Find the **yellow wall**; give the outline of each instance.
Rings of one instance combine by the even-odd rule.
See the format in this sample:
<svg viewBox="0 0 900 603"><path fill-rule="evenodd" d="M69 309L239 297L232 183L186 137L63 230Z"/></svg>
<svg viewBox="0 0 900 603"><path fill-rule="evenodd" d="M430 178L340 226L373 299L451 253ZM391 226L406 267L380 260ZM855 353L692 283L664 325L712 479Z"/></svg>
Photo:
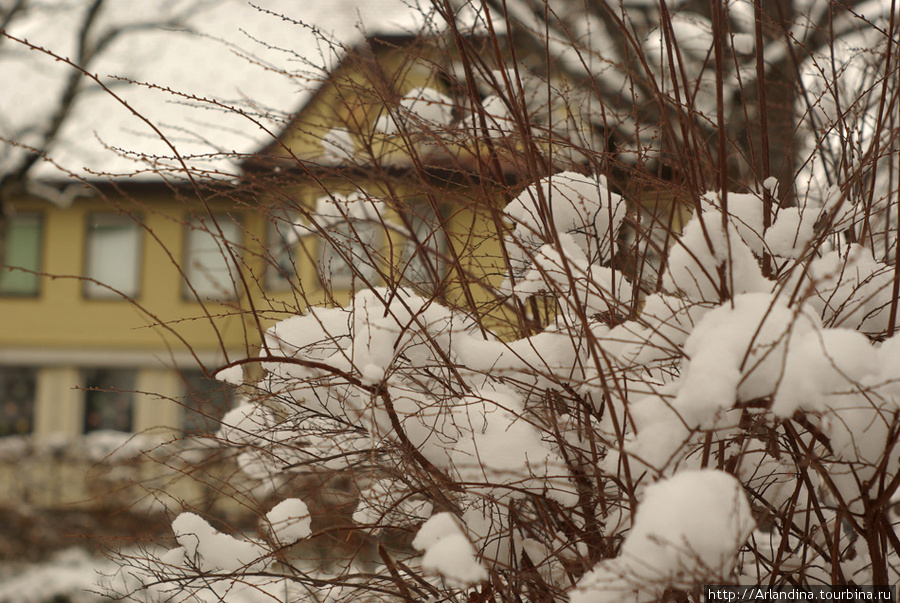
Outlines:
<svg viewBox="0 0 900 603"><path fill-rule="evenodd" d="M244 329L243 318L231 309L214 302L205 304L208 312L217 318L207 319L202 304L183 298L181 276L177 266L183 261L189 208L177 200L157 194L128 201L110 196L105 200L77 200L72 207L61 209L43 201L21 200L15 203L17 212L39 212L43 220L42 269L47 275L41 279L40 294L36 297L0 297L0 313L6 317L0 333L0 348L47 350L113 350L140 351L186 349L167 328L153 325L157 322L168 324L169 328L190 343L193 348L207 355L221 355L222 349L241 350L258 339L257 333ZM126 211L136 213L148 229L143 233L140 291L133 303L120 299L91 299L86 296L84 282L78 277L84 273L88 217L93 212L109 212L117 209L110 202L123 205ZM247 230L243 242L251 247L262 225L259 217L246 212L236 212L233 206L227 210L238 215Z"/></svg>
<svg viewBox="0 0 900 603"><path fill-rule="evenodd" d="M262 329L312 304L347 302L347 291L335 290L331 300L322 288L311 260L300 265L300 279L291 291L273 292L265 290L267 208L214 205L212 210L238 217L243 228L242 274L247 285L238 301L201 303L184 297L179 266L183 263L189 208L182 201L157 194L147 197L80 200L65 210L35 199L16 201L16 212L39 212L43 218L43 267L39 297L0 297L0 315L4 316L4 328L0 330L0 361L10 365L13 352L28 351L48 357L69 352L85 355L86 364L108 364L103 360L92 361L90 354L157 353L164 362L170 350L183 357L189 346L206 360L225 361L224 349L232 360L255 351ZM88 219L92 212L110 212L118 204L139 216L148 229L143 235L140 292L135 299L90 299L85 295L83 279ZM458 255L466 275L496 274L494 285L502 278L500 252L486 207L464 197L461 190L450 190L437 200L448 219L447 224L448 256ZM326 190L350 192L347 184L336 180L313 185L300 183L289 196L296 207L309 208ZM447 301L465 305L458 283L447 287ZM393 234L393 247L385 239L383 252L386 257L401 248L402 238ZM304 237L305 255L316 258L317 237ZM408 189L392 200L398 211L414 196ZM389 193L373 184L368 194L390 198ZM452 266L447 268L447 281L463 280ZM481 302L489 295L484 287L476 294ZM263 204L279 203L279 199L267 198Z"/></svg>

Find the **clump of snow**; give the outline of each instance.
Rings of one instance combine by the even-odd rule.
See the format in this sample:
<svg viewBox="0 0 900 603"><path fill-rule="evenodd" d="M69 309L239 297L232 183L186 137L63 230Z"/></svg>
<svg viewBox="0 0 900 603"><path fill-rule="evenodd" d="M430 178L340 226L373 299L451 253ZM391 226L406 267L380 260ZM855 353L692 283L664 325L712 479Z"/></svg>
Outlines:
<svg viewBox="0 0 900 603"><path fill-rule="evenodd" d="M260 543L241 539L216 531L206 520L193 513L183 512L173 521L172 528L179 547L171 550L162 558L163 562L176 566L190 566L204 572L232 572L254 568L263 568L267 562L268 550Z"/></svg>
<svg viewBox="0 0 900 603"><path fill-rule="evenodd" d="M771 395L780 378L785 355L801 332L810 332L818 320L808 315L796 321L793 311L770 295L758 293L741 295L706 314L685 343L684 350L690 359L674 404L690 426L710 427L719 411L729 408L738 400L751 400Z"/></svg>
<svg viewBox="0 0 900 603"><path fill-rule="evenodd" d="M892 267L876 260L868 248L853 243L845 252L834 250L812 261L806 276L814 285L814 293L809 302L821 315L824 323L829 326L850 328L876 336L886 333L889 320L893 274Z"/></svg>
<svg viewBox="0 0 900 603"><path fill-rule="evenodd" d="M740 482L730 475L716 470L680 471L675 476L647 487L629 532L617 558L602 562L580 580L570 599L574 603L600 603L627 600L652 601L668 588L685 589L708 583L728 583L736 562L738 552L755 527L751 508Z"/></svg>
<svg viewBox="0 0 900 603"><path fill-rule="evenodd" d="M269 531L274 541L281 544L290 544L308 537L311 533L311 517L307 506L302 500L295 498L289 498L279 503L266 514L266 518Z"/></svg>
<svg viewBox="0 0 900 603"><path fill-rule="evenodd" d="M274 425L275 420L270 410L261 405L243 402L224 415L216 435L220 441L236 445L252 444L256 442L259 433L263 432Z"/></svg>
<svg viewBox="0 0 900 603"><path fill-rule="evenodd" d="M568 234L580 250L582 255L591 262L607 263L611 257L612 242L615 241L626 213L624 198L610 190L604 176L588 176L572 172L563 172L543 179L536 184L528 187L505 208L504 212L515 225L508 251L520 255L512 261L528 264L532 254L545 244L553 243L551 231Z"/></svg>
<svg viewBox="0 0 900 603"><path fill-rule="evenodd" d="M243 368L241 365L235 365L233 366L227 367L216 372L215 377L218 380L233 385L238 386L243 385L244 381Z"/></svg>
<svg viewBox="0 0 900 603"><path fill-rule="evenodd" d="M460 526L457 519L451 513L438 513L430 518L419 530L413 542L413 546L424 553L422 563L423 569L440 574L452 584L463 586L476 584L488 578L487 570L475 558L475 550Z"/></svg>
<svg viewBox="0 0 900 603"><path fill-rule="evenodd" d="M671 292L680 292L695 301L719 301L738 294L750 292L770 292L774 284L763 276L760 266L747 241L738 233L745 228L745 236L757 246L762 248L761 231L761 212L747 210L737 228L730 219L725 227L718 211L705 211L693 216L686 226L680 238L670 252L668 264L663 280L663 288ZM736 208L743 204L735 203Z"/></svg>
<svg viewBox="0 0 900 603"><path fill-rule="evenodd" d="M517 296L524 299L536 294L544 294L561 300L561 311L567 314L578 315L582 313L592 318L598 315L623 313L622 306L631 300L633 291L630 283L621 272L588 261L581 248L567 232L559 236L562 254L552 245L543 245L533 257L530 267L516 284L514 291Z"/></svg>
<svg viewBox="0 0 900 603"><path fill-rule="evenodd" d="M471 129L477 132L482 128L482 111L484 118L484 124L487 129L486 134L491 138L498 139L510 135L515 131L516 125L504 98L496 94L492 94L482 99L481 110L476 110L462 122L462 128Z"/></svg>
<svg viewBox="0 0 900 603"><path fill-rule="evenodd" d="M761 196L753 193L736 193L730 192L727 196L727 221L733 226L740 237L758 258L762 255L763 247L764 205ZM703 216L707 225L714 220L722 221L724 195L718 192L708 192L702 196Z"/></svg>
<svg viewBox="0 0 900 603"><path fill-rule="evenodd" d="M784 258L798 259L802 255L806 247L815 236L814 221L811 217L813 211L803 211L799 208L794 207L780 208L774 224L767 231L765 235L765 242L768 249L772 254Z"/></svg>
<svg viewBox="0 0 900 603"><path fill-rule="evenodd" d="M478 395L462 399L456 410L457 421L463 425L469 424L477 426L468 437L462 438L452 447L449 457L451 465L458 474L460 481L486 484L493 488L502 488L508 484L516 487L509 495L513 497L524 496L524 490L536 487L540 490L545 486L549 475L560 475L563 464L554 451L543 441L541 432L522 417L524 413L517 398L497 392L482 391Z"/></svg>
<svg viewBox="0 0 900 603"><path fill-rule="evenodd" d="M732 46L735 52L739 54L749 55L753 53L755 48L755 40L753 35L746 33L736 33L732 35Z"/></svg>

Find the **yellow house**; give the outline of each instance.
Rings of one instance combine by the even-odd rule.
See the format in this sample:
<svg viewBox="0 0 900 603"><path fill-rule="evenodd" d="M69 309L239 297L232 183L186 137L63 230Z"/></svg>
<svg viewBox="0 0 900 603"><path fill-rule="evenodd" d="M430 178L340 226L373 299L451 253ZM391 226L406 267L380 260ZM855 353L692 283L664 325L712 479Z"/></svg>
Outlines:
<svg viewBox="0 0 900 603"><path fill-rule="evenodd" d="M198 361L212 368L256 339L241 330L240 321L205 318L221 313L220 304L236 298L228 261L219 252L220 241L200 226L210 223L208 210L216 217L222 236L238 245L258 227L259 218L235 210L234 201L209 196L203 208L183 193L155 183L129 185L93 183L80 191L69 207L61 208L33 198L15 195L7 205L5 263L9 267L0 277L0 310L6 318L0 338L0 359L5 400L0 413L0 433L74 436L97 430L141 431L161 426L184 426L199 430L202 420L172 402L161 403L159 395L176 401L187 392L211 389L201 376ZM186 321L174 328L154 326L177 320ZM191 350L179 344L179 338L191 343ZM140 395L132 392L154 392L157 396Z"/></svg>
<svg viewBox="0 0 900 603"><path fill-rule="evenodd" d="M392 104L415 88L451 94L454 83L440 57L426 55L427 41L410 53L415 37L370 38L351 51L273 143L247 162L240 182L174 186L163 181L104 180L42 183L66 199L56 204L21 190L7 194L3 264L0 274L0 397L0 436L31 434L40 440L71 439L96 431L142 432L162 428L208 433L228 403L227 386L208 378L220 366L257 353L262 332L275 321L313 304L345 302L353 289L392 281L426 288L455 303L484 304L491 297L483 291L475 298L457 283L485 274L499 259L491 214L499 208L484 205L497 182L475 182L466 162L488 161L460 145L404 140L376 129L395 110ZM346 224L309 223L317 199L361 194L384 199L390 227L373 227L372 219L355 222L375 250L364 258L346 245ZM500 156L498 179L515 180L514 163ZM331 137L342 132L351 145L345 162Z"/></svg>
<svg viewBox="0 0 900 603"><path fill-rule="evenodd" d="M263 150L243 161L240 179L210 183L115 180L42 183L57 194L55 203L20 190L7 195L3 263L0 273L0 391L0 448L5 436L29 434L38 442L72 441L91 433L211 433L235 394L231 387L209 377L223 365L258 355L263 332L276 321L316 304L345 303L356 289L394 283L421 289L441 302L485 316L504 304L493 288L506 276L507 264L499 243L505 227L501 210L522 183L565 168L587 171L582 158L562 155L539 164L522 149L514 110L496 96L499 61L490 40L471 39L478 65L430 40L411 36L372 37L348 52L305 104ZM496 320L527 320L520 314L500 311ZM559 113L563 124L568 107L549 107Z"/></svg>

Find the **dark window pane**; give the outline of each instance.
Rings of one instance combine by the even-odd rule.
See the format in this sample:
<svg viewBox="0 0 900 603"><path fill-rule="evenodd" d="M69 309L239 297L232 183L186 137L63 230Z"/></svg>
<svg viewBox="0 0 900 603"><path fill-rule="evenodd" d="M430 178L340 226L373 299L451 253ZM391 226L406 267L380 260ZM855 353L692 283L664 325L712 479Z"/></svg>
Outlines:
<svg viewBox="0 0 900 603"><path fill-rule="evenodd" d="M219 428L222 417L231 407L232 394L234 387L226 383L204 377L202 371L186 371L182 374L185 387L185 392L182 402L184 413L183 430L189 434L206 434L213 433Z"/></svg>
<svg viewBox="0 0 900 603"><path fill-rule="evenodd" d="M24 367L0 367L0 436L27 434L33 431L35 396L36 390L36 369Z"/></svg>
<svg viewBox="0 0 900 603"><path fill-rule="evenodd" d="M108 369L94 369L85 372L85 399L84 432L101 430L132 431L134 389L136 380L136 373L132 370Z"/></svg>

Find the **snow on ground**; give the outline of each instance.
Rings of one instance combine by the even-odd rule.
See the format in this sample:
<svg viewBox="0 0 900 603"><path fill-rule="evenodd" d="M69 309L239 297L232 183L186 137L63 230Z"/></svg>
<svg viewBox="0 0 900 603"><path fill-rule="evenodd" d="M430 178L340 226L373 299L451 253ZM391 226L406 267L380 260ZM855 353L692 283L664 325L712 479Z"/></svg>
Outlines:
<svg viewBox="0 0 900 603"><path fill-rule="evenodd" d="M41 603L54 600L67 600L73 603L96 603L108 601L108 599L96 593L98 577L102 574L112 574L118 570L118 566L111 560L92 556L81 548L71 548L59 552L45 562L26 566L12 563L0 564L0 603Z"/></svg>

